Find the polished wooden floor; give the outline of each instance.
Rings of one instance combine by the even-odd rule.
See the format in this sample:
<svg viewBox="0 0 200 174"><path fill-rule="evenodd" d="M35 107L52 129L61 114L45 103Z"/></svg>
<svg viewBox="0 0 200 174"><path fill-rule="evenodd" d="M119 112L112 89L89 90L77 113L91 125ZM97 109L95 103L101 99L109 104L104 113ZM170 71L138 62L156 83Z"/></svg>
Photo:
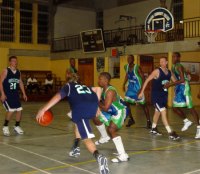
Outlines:
<svg viewBox="0 0 200 174"><path fill-rule="evenodd" d="M81 156L78 158L72 158L68 156L74 137L73 130L73 124L66 115L67 111L69 111L69 107L65 102L61 102L52 108L54 115L54 121L50 126L46 127L39 126L35 120L36 111L45 103L23 103L23 120L21 125L25 132L25 135L16 135L12 130L14 123L14 116L10 123L11 137L4 137L2 133L0 135L0 174L40 174L44 173L49 174L92 174L99 173L98 169L98 165L91 154L86 150L85 146L81 143ZM132 109L136 120L136 124L129 128L123 127L119 132L122 138L126 150L130 157L128 162L113 164L110 160L116 152L115 147L112 141L106 144L98 146L99 151L108 157L111 174L195 174L200 173L200 140L195 140L196 126L192 125L187 132L182 132L180 131L183 125L182 120L178 117L169 109L168 110L169 119L172 127L182 138L178 141L173 141L168 139L168 136L161 122L159 124L159 129L164 135L156 137L151 135L145 127L146 123L143 112L139 106L133 106ZM3 124L5 112L2 106L0 106L0 123ZM93 128L96 135L96 140L100 137L94 125ZM200 107L196 107L197 110L200 115ZM192 119L192 117L187 110L188 117ZM150 107L151 116L154 108Z"/></svg>

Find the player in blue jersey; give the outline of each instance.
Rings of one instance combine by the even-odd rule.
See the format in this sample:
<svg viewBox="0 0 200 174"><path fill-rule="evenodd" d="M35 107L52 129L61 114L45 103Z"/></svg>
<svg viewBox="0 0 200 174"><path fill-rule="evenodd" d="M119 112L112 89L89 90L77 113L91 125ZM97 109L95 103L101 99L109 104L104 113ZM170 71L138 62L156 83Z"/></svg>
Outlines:
<svg viewBox="0 0 200 174"><path fill-rule="evenodd" d="M173 65L172 70L174 77L175 75L176 80L175 82L169 83L166 86L166 88L168 88L175 85L175 94L173 102L173 111L177 114L183 119L184 125L182 129L182 131L186 131L192 124L192 123L186 116L186 114L180 109L185 107L189 109L191 114L193 115L195 122L197 125L197 129L195 137L195 139L200 139L200 126L198 113L196 111L193 106L192 99L191 90L187 76L186 72L182 64L180 64L180 58L181 56L179 52L175 52L173 55Z"/></svg>
<svg viewBox="0 0 200 174"><path fill-rule="evenodd" d="M171 77L171 73L167 68L167 58L163 57L161 58L160 59L160 68L155 69L148 77L145 81L141 90L141 91L138 96L140 98L144 97L143 96L144 91L148 83L152 80L152 94L151 92L152 103L154 104L155 110L153 118L153 122L151 131L150 132L155 135L161 135L158 130L157 127L157 123L160 116L161 114L162 120L162 121L169 135L169 138L173 140L176 140L180 138L176 133L176 132L171 129L168 122L166 107L168 98L168 92L166 88L164 88L164 85L170 81Z"/></svg>
<svg viewBox="0 0 200 174"><path fill-rule="evenodd" d="M147 128L151 129L151 124L149 110L147 104L146 105L144 94L143 96L140 100L138 97L138 94L142 86L144 79L143 73L141 69L138 65L134 64L134 59L133 55L129 55L127 60L128 62L128 63L125 67L126 74L123 85L123 89L125 92L125 88L127 81L128 83L127 89L126 91L124 100L126 101L128 109L129 109L129 116L130 118L127 125L125 126L129 127L135 123L131 111L130 104L134 104L137 103L141 105L142 107L146 116L147 122Z"/></svg>
<svg viewBox="0 0 200 174"><path fill-rule="evenodd" d="M3 105L7 112L6 113L5 119L3 127L3 132L4 136L10 136L10 131L8 125L11 118L14 112L16 112L16 122L14 127L14 131L19 134L23 134L24 132L20 126L20 123L22 115L22 110L19 93L19 88L22 92L22 94L25 101L27 100L27 97L25 92L23 83L21 78L21 74L19 70L17 68L17 58L16 56L12 56L10 57L9 58L9 67L3 70L2 74L1 75L0 82L1 100L3 104Z"/></svg>
<svg viewBox="0 0 200 174"><path fill-rule="evenodd" d="M117 150L118 155L117 157L112 159L112 162L124 162L129 160L129 156L128 155L125 151L121 137L121 136L118 135L117 131L120 130L123 125L124 121L126 117L126 107L121 101L121 99L116 90L113 86L110 85L111 76L110 74L106 72L102 72L99 76L99 78L98 83L101 88L102 86L102 100L99 104L100 110L101 108L101 113L99 117L94 120L96 125L100 126L105 124L107 127L108 132L112 139L113 143L114 143ZM101 134L102 137L102 132L99 130Z"/></svg>
<svg viewBox="0 0 200 174"><path fill-rule="evenodd" d="M110 172L109 171L107 163L107 158L100 154L99 153L95 145L91 139L95 136L92 132L91 127L89 121L95 117L98 112L98 98L95 92L90 88L84 85L77 83L78 79L76 74L72 73L71 72L71 77L68 77L68 83L39 111L36 117L37 120L43 119L43 113L49 109L65 97L67 97L67 99L70 105L70 107L72 111L72 120L76 125L81 138L85 144L87 148L93 155L96 159L99 164L99 169L101 174L107 174Z"/></svg>

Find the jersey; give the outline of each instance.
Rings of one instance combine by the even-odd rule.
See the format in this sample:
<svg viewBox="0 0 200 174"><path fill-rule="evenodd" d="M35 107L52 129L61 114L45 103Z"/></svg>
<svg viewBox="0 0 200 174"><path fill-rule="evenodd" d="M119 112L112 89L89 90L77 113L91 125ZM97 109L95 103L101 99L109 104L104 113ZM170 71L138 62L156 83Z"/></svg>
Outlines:
<svg viewBox="0 0 200 174"><path fill-rule="evenodd" d="M70 67L69 70L71 73L77 73L77 71L75 67Z"/></svg>
<svg viewBox="0 0 200 174"><path fill-rule="evenodd" d="M107 91L111 90L115 92L116 94L116 100L112 102L112 103L108 109L108 111L102 111L102 113L99 117L100 121L104 123L105 125L109 126L109 125L111 121L116 124L117 127L120 128L121 128L123 124L126 117L126 107L122 101L121 97L118 94L116 90L113 86L110 86L106 89L107 90L102 92L102 96L101 97L103 102L105 100Z"/></svg>
<svg viewBox="0 0 200 174"><path fill-rule="evenodd" d="M98 99L96 93L93 92L92 89L84 85L82 85L78 83L70 82L71 83L67 83L60 91L61 98L67 97L67 99L70 105L70 107L72 111L72 120L75 122L77 122L84 118L85 119L90 119L96 116L96 114L98 106Z"/></svg>
<svg viewBox="0 0 200 174"><path fill-rule="evenodd" d="M136 102L141 103L139 104L144 104L145 102L145 98L143 97L142 99L138 99L138 93L141 88L142 84L142 78L139 73L139 67L138 65L134 65L133 69L132 70L129 68L129 64L126 64L124 68L127 74L128 80L128 85L127 90L125 96L125 101L129 103L134 104Z"/></svg>
<svg viewBox="0 0 200 174"><path fill-rule="evenodd" d="M18 70L17 69L14 73L8 66L7 71L7 75L3 82L3 87L5 94L8 99L12 99L19 100L19 91L20 75L20 71Z"/></svg>
<svg viewBox="0 0 200 174"><path fill-rule="evenodd" d="M177 63L173 65L172 70L172 71L175 76L177 80L180 80L180 75L178 69L180 67L182 67L184 70L184 78L185 82L180 84L177 84L175 87L175 94L173 104L174 107L185 107L192 108L193 106L191 94L191 89L189 83L189 79L188 81L187 74L186 75L185 70L182 64L178 63Z"/></svg>
<svg viewBox="0 0 200 174"><path fill-rule="evenodd" d="M151 95L153 104L158 104L162 106L162 107L164 107L163 105L166 105L167 103L168 93L167 89L165 89L163 88L165 84L169 82L171 78L171 71L168 70L168 72L166 75L161 68L158 68L159 72L159 77L157 79L153 79L152 82L152 93Z"/></svg>

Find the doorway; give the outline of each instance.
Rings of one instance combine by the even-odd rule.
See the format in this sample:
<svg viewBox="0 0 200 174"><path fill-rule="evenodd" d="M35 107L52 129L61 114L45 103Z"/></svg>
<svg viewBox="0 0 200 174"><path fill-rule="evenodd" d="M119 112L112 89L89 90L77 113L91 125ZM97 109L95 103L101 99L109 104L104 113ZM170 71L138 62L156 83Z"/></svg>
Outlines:
<svg viewBox="0 0 200 174"><path fill-rule="evenodd" d="M86 85L89 86L93 86L94 84L94 63L93 58L89 58L85 59L79 59L78 62L78 73L80 77L81 83Z"/></svg>

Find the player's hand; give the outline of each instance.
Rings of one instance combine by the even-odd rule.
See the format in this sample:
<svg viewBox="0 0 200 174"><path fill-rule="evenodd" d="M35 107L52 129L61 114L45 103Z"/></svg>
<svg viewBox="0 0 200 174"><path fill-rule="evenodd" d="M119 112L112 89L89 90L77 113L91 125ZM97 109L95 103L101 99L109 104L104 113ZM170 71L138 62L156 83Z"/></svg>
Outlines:
<svg viewBox="0 0 200 174"><path fill-rule="evenodd" d="M36 119L39 123L41 119L43 122L43 116L45 112L45 110L44 109L40 109L37 114L36 117Z"/></svg>
<svg viewBox="0 0 200 174"><path fill-rule="evenodd" d="M170 83L168 82L164 85L163 89L164 88L168 89L170 87Z"/></svg>
<svg viewBox="0 0 200 174"><path fill-rule="evenodd" d="M4 102L7 98L5 94L1 94L1 101Z"/></svg>
<svg viewBox="0 0 200 174"><path fill-rule="evenodd" d="M28 99L25 93L23 96L24 101L28 101L26 100Z"/></svg>
<svg viewBox="0 0 200 174"><path fill-rule="evenodd" d="M96 113L96 117L98 117L101 113L101 111L99 107L98 108Z"/></svg>
<svg viewBox="0 0 200 174"><path fill-rule="evenodd" d="M143 92L141 92L138 94L138 98L141 99L142 99L143 95Z"/></svg>

